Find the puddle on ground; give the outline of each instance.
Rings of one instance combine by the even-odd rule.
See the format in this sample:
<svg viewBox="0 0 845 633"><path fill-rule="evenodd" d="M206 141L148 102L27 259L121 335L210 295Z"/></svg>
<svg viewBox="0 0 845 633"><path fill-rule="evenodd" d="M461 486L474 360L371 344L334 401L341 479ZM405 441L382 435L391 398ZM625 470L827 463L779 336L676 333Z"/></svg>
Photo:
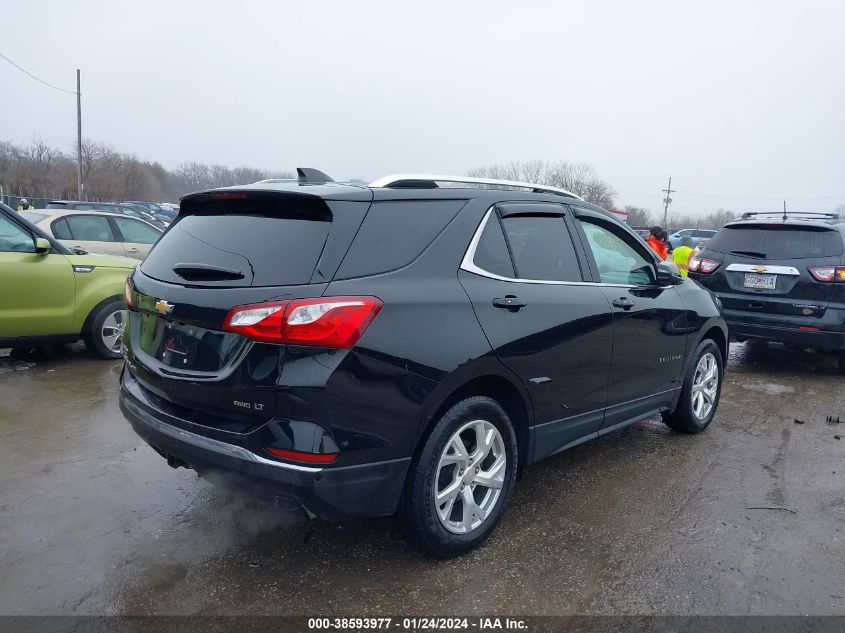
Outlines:
<svg viewBox="0 0 845 633"><path fill-rule="evenodd" d="M748 383L740 385L745 389L764 394L774 396L794 393L795 389L793 386L769 383Z"/></svg>

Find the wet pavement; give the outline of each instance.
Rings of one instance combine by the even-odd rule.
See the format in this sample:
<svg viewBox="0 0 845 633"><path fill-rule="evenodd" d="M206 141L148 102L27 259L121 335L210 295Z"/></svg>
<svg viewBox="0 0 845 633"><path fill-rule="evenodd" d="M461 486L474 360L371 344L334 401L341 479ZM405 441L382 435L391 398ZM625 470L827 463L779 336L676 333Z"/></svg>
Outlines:
<svg viewBox="0 0 845 633"><path fill-rule="evenodd" d="M518 483L506 518L485 545L460 559L434 562L407 545L393 519L333 524L287 516L266 503L243 499L182 469L174 470L132 433L117 408L119 362L97 361L77 346L23 362L0 356L0 614L287 614L310 615L555 614L845 614L845 438L845 426L826 423L827 415L845 416L845 377L837 375L832 357L775 346L733 344L729 372L716 420L706 433L692 437L672 433L654 418L567 451L529 469Z"/></svg>

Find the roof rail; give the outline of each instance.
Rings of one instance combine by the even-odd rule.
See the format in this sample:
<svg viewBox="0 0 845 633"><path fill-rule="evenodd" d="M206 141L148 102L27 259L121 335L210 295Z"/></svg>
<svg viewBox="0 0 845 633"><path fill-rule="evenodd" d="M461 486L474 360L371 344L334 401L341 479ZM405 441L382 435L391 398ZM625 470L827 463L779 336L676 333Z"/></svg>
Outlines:
<svg viewBox="0 0 845 633"><path fill-rule="evenodd" d="M473 177L424 174L394 174L377 179L369 184L370 187L389 188L439 188L438 182L474 185L481 185L521 189L526 189L538 193L549 193L582 200L583 198L565 189L533 183Z"/></svg>
<svg viewBox="0 0 845 633"><path fill-rule="evenodd" d="M759 216L775 216L784 219L791 217L801 217L809 219L827 219L836 220L840 219L839 213L827 212L797 211L762 211L758 212L744 212L740 219L750 219Z"/></svg>

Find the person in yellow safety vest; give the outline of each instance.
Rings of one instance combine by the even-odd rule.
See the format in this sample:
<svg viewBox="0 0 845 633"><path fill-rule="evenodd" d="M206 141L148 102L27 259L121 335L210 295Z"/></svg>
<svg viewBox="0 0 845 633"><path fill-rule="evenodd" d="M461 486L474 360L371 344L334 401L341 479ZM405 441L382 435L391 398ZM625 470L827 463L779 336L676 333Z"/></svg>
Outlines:
<svg viewBox="0 0 845 633"><path fill-rule="evenodd" d="M31 206L29 202L26 198L21 198L18 205L17 210L19 212L28 211L32 210Z"/></svg>
<svg viewBox="0 0 845 633"><path fill-rule="evenodd" d="M693 249L691 248L692 240L690 237L686 236L681 239L680 244L677 248L675 248L672 254L674 262L678 267L682 276L688 276L689 262Z"/></svg>

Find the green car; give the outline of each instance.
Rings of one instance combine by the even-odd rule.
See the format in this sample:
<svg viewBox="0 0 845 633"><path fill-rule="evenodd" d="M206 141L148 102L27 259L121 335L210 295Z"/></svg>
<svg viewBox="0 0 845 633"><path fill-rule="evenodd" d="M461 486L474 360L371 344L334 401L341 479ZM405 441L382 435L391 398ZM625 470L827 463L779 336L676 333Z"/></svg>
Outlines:
<svg viewBox="0 0 845 633"><path fill-rule="evenodd" d="M137 260L117 256L89 253L81 254L68 249L35 227L6 205L0 203L0 348L10 347L14 350L25 350L39 345L73 342L83 339L89 349L102 358L114 359L121 356L123 331L126 320L123 296L127 276L137 264Z"/></svg>

